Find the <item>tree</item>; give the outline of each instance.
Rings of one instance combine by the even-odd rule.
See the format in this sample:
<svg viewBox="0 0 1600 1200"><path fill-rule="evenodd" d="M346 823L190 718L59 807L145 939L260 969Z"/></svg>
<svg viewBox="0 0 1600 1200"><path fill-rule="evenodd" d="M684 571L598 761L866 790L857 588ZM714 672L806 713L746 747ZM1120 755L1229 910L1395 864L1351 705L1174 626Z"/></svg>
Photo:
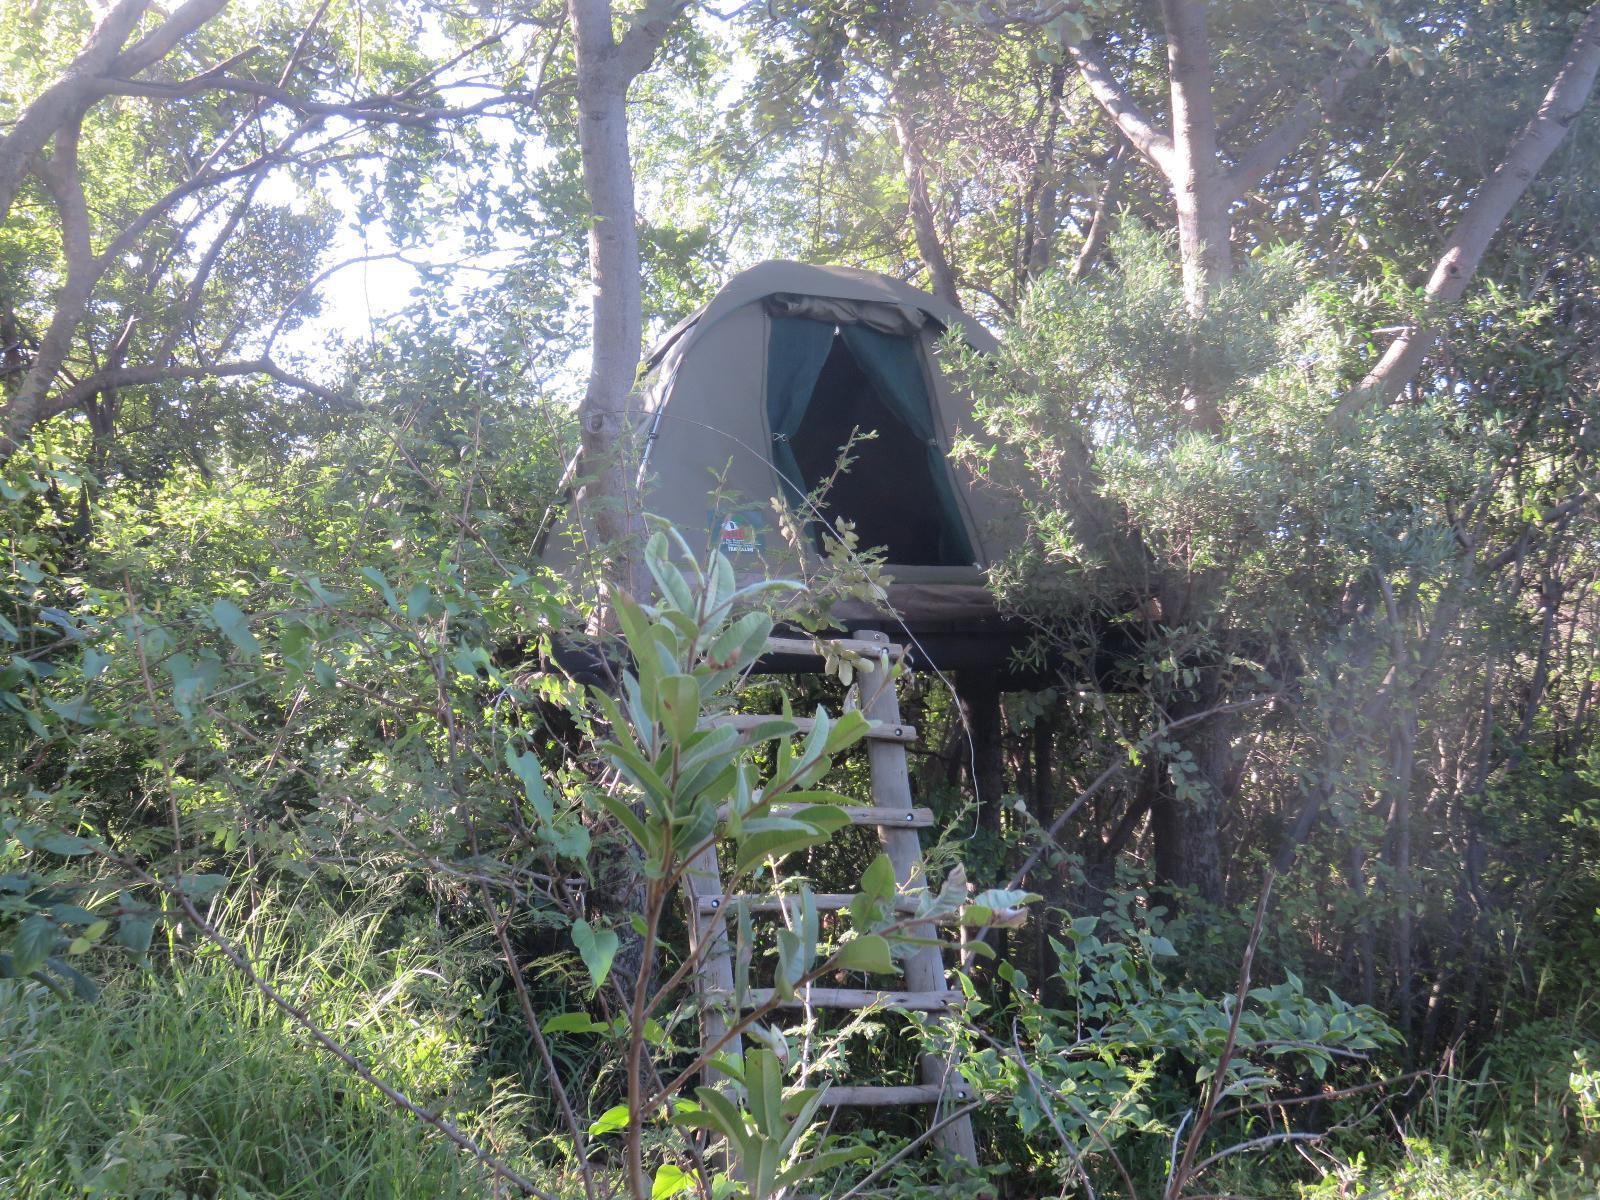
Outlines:
<svg viewBox="0 0 1600 1200"><path fill-rule="evenodd" d="M590 371L579 415L582 442L578 470L587 479L576 498L602 544L617 547L634 529L621 441L635 382L643 333L641 267L627 111L628 92L634 80L648 68L688 0L652 0L632 18L620 40L613 34L616 15L610 0L569 0L576 78L577 120L585 193L589 203L589 257L592 320ZM626 551L616 578L633 584Z"/></svg>
<svg viewBox="0 0 1600 1200"><path fill-rule="evenodd" d="M1210 7L1204 0L1162 0L1157 29L1126 32L1104 41L1093 38L1085 10L1062 4L1041 12L979 10L979 19L994 26L1007 19L1051 30L1119 135L1156 175L1170 198L1191 332L1184 350L1183 406L1188 428L1205 437L1223 437L1232 416L1222 411L1216 342L1221 332L1211 310L1234 274L1233 214L1236 205L1304 146L1309 136L1387 46L1395 58L1415 57L1396 18L1378 5L1362 9L1370 28L1356 30L1315 82L1275 113L1236 85L1243 107L1228 118L1228 128L1253 131L1225 150ZM1223 878L1216 823L1235 775L1236 721L1226 716L1200 720L1199 714L1228 709L1226 673L1214 662L1199 662L1199 683L1157 701L1180 720L1195 720L1177 740L1203 785L1204 800L1186 803L1169 787L1160 788L1151 805L1159 874L1214 901L1221 899ZM1591 10L1576 34L1538 113L1465 211L1428 290L1442 300L1459 298L1491 238L1588 98L1600 63L1600 10ZM1121 537L1132 540L1112 555L1145 577L1127 586L1149 590L1169 626L1201 628L1213 623L1221 579L1215 570L1196 571L1174 561L1151 558L1138 513L1126 513ZM1156 119L1111 65L1111 48L1137 59L1158 37L1164 48L1166 121ZM1422 365L1428 337L1416 330L1404 334L1352 395L1393 397ZM1284 82L1268 76L1260 90L1270 96L1284 93ZM1306 28L1313 49L1328 37ZM1329 414L1339 420L1354 401L1347 401Z"/></svg>
<svg viewBox="0 0 1600 1200"><path fill-rule="evenodd" d="M487 97L453 106L452 94L479 86L463 69L494 66L493 52L520 30L516 20L466 21L459 53L431 63L413 46L408 24L428 18L402 10L366 30L365 80L350 72L356 49L339 33L332 0L306 12L273 7L260 28L226 19L220 0L191 0L166 17L151 21L148 0L120 0L89 32L80 50L58 68L82 25L82 8L62 3L34 77L13 79L16 120L0 145L0 214L25 210L8 224L14 283L4 298L7 324L16 326L0 419L0 461L16 453L40 424L82 410L102 451L113 442L128 393L177 395L226 380L263 381L336 410L349 404L339 388L319 384L278 361L279 336L304 318L333 269L320 262L336 231L333 212L316 194L319 179L369 193L368 206L382 206L381 190L405 187L398 173L373 173L375 163L438 155L437 131L539 103L548 82L494 88ZM413 195L411 221L440 203ZM123 117L130 106L147 114L143 124ZM119 169L135 162L142 167L136 178Z"/></svg>

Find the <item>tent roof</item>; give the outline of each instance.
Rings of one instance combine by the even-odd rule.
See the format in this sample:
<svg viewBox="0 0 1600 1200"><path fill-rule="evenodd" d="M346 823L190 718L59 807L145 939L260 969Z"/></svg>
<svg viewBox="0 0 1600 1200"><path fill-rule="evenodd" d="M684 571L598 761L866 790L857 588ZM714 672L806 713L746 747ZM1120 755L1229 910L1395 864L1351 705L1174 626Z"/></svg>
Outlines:
<svg viewBox="0 0 1600 1200"><path fill-rule="evenodd" d="M922 311L947 329L957 329L972 348L988 353L998 348L995 339L969 316L935 296L890 277L866 270L773 260L756 265L732 277L708 304L678 324L651 349L645 364L651 370L688 334L682 348L733 310L779 293L901 305Z"/></svg>

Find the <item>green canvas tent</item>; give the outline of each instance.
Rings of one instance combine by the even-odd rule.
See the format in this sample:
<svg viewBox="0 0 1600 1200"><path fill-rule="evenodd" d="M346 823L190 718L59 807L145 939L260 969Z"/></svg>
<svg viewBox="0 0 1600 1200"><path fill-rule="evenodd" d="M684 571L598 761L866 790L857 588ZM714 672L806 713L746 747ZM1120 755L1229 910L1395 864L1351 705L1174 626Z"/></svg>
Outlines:
<svg viewBox="0 0 1600 1200"><path fill-rule="evenodd" d="M957 431L971 431L971 403L940 372L933 348L948 329L982 352L993 349L993 337L960 312L934 297L884 275L852 269L769 261L736 275L706 306L669 332L647 357L640 410L630 432L640 510L668 518L694 543L717 543L744 576L784 573L785 546L777 533L772 497L795 505L832 472L840 447L856 428L876 434L856 446L854 466L830 488L821 513L810 512L813 539L827 520L852 520L863 546L885 546L891 605L915 632L970 636L994 624L997 614L982 580L985 567L1006 548L1006 512L995 497L978 490L946 456ZM574 522L553 539L546 558L555 566L572 554ZM850 623L883 619L864 604L837 614ZM739 500L718 504L718 490Z"/></svg>

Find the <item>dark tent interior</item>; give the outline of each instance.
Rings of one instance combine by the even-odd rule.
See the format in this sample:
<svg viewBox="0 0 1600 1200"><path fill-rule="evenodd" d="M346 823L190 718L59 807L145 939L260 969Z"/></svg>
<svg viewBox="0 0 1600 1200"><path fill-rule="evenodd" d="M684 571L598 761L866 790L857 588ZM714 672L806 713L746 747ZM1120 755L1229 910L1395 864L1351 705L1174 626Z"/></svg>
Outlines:
<svg viewBox="0 0 1600 1200"><path fill-rule="evenodd" d="M890 405L848 342L864 340L834 333L797 430L787 438L806 490L812 490L831 476L842 448L856 429L876 436L857 441L851 453L853 464L829 488L822 510L830 520L841 518L854 522L862 547L887 546L889 562L910 565L965 565L973 558L954 501L942 455L927 436L919 436ZM910 340L875 333L865 352L879 351L878 372L897 371L897 407L917 406L929 431L933 424L925 388Z"/></svg>

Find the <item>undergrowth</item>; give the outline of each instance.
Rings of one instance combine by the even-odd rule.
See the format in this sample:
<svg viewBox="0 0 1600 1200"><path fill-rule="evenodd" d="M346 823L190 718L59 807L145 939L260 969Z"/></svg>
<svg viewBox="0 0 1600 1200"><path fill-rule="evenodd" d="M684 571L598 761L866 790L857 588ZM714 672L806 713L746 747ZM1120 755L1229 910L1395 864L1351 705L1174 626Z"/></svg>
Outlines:
<svg viewBox="0 0 1600 1200"><path fill-rule="evenodd" d="M96 1003L68 1001L33 981L0 980L0 1177L16 1200L74 1197L363 1200L492 1195L488 1180L466 1155L386 1101L325 1055L212 948L179 944L163 969L114 973ZM247 939L279 988L412 1099L449 1114L472 1135L514 1159L528 1150L523 1138L525 1098L506 1082L483 1078L475 1069L472 1029L487 1018L463 979L474 963L467 946L440 941L436 930L392 922L380 898L340 913L309 889L293 897L271 895L250 917L237 910L219 918L230 934Z"/></svg>

